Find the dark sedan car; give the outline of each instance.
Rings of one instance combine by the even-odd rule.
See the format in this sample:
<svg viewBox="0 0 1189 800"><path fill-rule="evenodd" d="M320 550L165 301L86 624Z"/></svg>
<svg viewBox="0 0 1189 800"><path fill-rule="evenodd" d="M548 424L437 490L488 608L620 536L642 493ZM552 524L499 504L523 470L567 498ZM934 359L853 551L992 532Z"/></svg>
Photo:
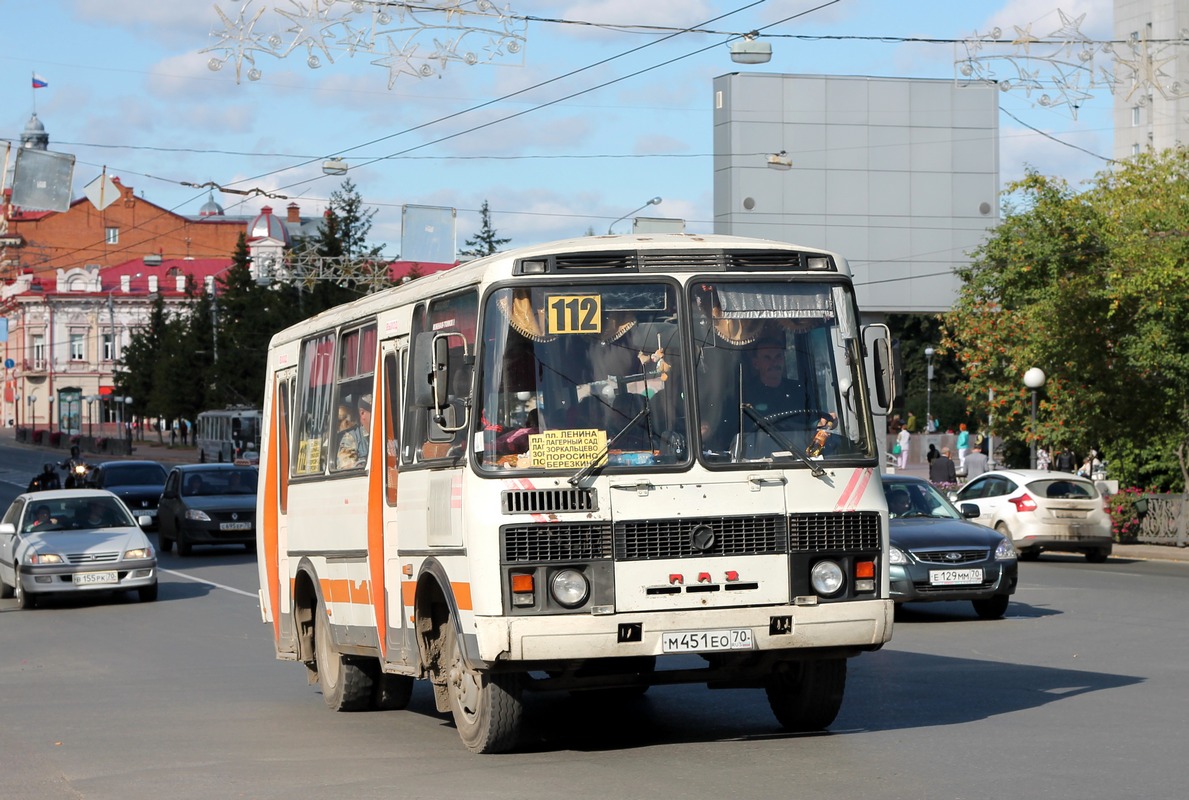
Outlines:
<svg viewBox="0 0 1189 800"><path fill-rule="evenodd" d="M166 481L167 473L164 467L157 462L145 460L105 461L94 467L87 481L88 487L108 490L120 497L136 517L149 516L153 522L145 530L155 530L157 526L158 504Z"/></svg>
<svg viewBox="0 0 1189 800"><path fill-rule="evenodd" d="M194 544L243 544L250 551L255 549L256 496L258 473L257 467L228 464L191 464L177 466L169 473L160 502L158 538L160 552L168 552L176 541L179 556L190 556Z"/></svg>
<svg viewBox="0 0 1189 800"><path fill-rule="evenodd" d="M883 486L890 513L890 569L891 595L894 603L969 600L980 619L998 619L1004 615L1017 585L1018 573L1017 554L1010 540L994 530L969 521L965 517L977 516L977 509L968 505L960 512L930 483L922 479L896 475L884 475Z"/></svg>

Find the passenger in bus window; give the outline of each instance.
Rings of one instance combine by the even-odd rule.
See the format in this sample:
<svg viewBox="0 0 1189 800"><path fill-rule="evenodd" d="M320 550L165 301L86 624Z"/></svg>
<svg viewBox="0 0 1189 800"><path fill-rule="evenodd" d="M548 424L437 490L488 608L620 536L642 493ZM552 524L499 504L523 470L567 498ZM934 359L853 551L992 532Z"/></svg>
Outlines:
<svg viewBox="0 0 1189 800"><path fill-rule="evenodd" d="M337 469L347 469L355 467L360 460L359 455L360 436L358 423L351 406L348 402L340 402L338 409L338 424L337 429L338 441L336 461L335 465Z"/></svg>
<svg viewBox="0 0 1189 800"><path fill-rule="evenodd" d="M357 441L356 456L358 465L365 462L369 451L369 438L372 422L372 394L365 394L359 400L359 424L356 437Z"/></svg>

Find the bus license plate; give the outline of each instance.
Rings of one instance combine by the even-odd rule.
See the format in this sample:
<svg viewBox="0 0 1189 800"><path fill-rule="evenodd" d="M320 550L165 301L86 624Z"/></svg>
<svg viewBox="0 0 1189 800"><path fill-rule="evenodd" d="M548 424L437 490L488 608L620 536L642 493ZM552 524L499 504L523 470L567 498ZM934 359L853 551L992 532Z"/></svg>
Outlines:
<svg viewBox="0 0 1189 800"><path fill-rule="evenodd" d="M251 522L228 522L220 524L220 530L228 531L245 530L249 530L253 527Z"/></svg>
<svg viewBox="0 0 1189 800"><path fill-rule="evenodd" d="M118 576L117 572L111 571L108 572L74 573L73 578L74 585L118 584Z"/></svg>
<svg viewBox="0 0 1189 800"><path fill-rule="evenodd" d="M980 568L969 569L931 570L929 574L931 585L938 586L979 584L983 582L983 570Z"/></svg>
<svg viewBox="0 0 1189 800"><path fill-rule="evenodd" d="M715 651L744 650L754 649L753 635L750 628L705 631L665 632L661 634L662 651L666 653L681 653Z"/></svg>

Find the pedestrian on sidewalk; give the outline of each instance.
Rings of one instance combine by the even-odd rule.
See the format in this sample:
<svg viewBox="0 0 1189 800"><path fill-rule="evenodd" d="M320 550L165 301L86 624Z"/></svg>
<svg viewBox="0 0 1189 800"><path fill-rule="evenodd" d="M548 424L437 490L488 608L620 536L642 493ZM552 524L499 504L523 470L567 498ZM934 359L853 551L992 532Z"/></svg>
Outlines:
<svg viewBox="0 0 1189 800"><path fill-rule="evenodd" d="M958 467L964 467L967 453L969 449L969 434L966 423L960 423L956 443L957 451L959 460Z"/></svg>
<svg viewBox="0 0 1189 800"><path fill-rule="evenodd" d="M932 483L937 484L945 483L950 484L957 484L956 468L950 456L951 452L948 447L943 447L940 456L934 459L929 466L929 478Z"/></svg>
<svg viewBox="0 0 1189 800"><path fill-rule="evenodd" d="M907 466L911 435L906 425L901 427L897 435L897 444L900 449L898 456L897 467L904 470Z"/></svg>

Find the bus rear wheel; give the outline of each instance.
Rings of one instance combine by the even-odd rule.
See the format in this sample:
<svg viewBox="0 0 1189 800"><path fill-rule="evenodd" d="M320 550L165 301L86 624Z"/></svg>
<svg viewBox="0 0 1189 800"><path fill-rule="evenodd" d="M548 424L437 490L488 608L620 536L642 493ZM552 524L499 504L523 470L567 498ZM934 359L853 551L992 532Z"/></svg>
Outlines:
<svg viewBox="0 0 1189 800"><path fill-rule="evenodd" d="M769 676L766 691L770 707L780 724L787 730L794 732L806 732L823 730L834 721L840 709L844 693L847 668L845 658L837 658L788 663Z"/></svg>
<svg viewBox="0 0 1189 800"><path fill-rule="evenodd" d="M314 654L318 681L326 706L334 711L355 711L368 709L373 704L373 676L369 671L345 659L334 647L325 606L319 603L316 613L314 640Z"/></svg>
<svg viewBox="0 0 1189 800"><path fill-rule="evenodd" d="M491 673L475 671L468 666L463 655L460 638L453 624L448 621L444 625L442 655L445 660L444 669L450 708L456 727L465 746L474 753L497 753L506 752L515 746L519 737L523 708L521 696L523 688L521 676L517 674Z"/></svg>

